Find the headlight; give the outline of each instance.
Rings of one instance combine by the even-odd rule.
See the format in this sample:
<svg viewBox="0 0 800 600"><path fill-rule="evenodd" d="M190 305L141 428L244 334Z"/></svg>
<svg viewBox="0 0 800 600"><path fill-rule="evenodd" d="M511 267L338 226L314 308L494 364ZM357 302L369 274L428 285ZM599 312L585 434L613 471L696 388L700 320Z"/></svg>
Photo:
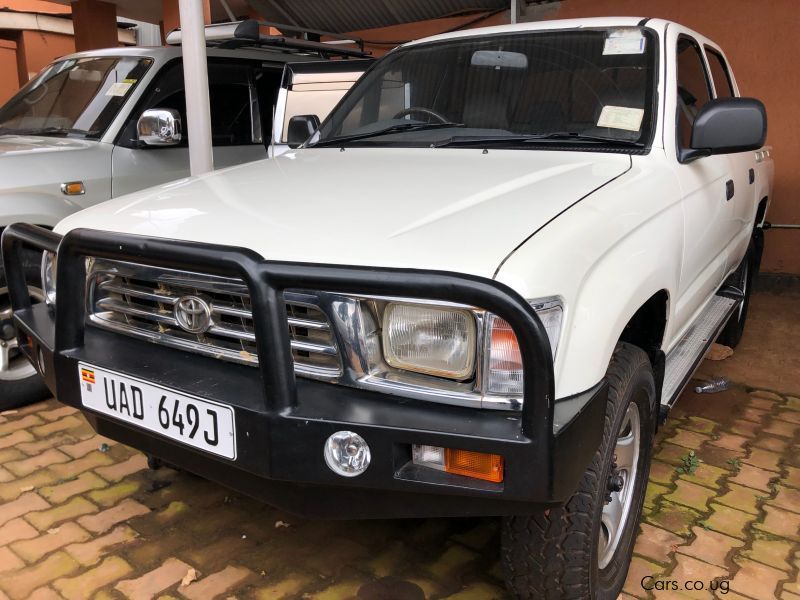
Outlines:
<svg viewBox="0 0 800 600"><path fill-rule="evenodd" d="M468 379L474 372L477 340L474 316L466 310L400 303L389 303L385 308L383 320L383 349L386 362L394 368L457 380Z"/></svg>
<svg viewBox="0 0 800 600"><path fill-rule="evenodd" d="M509 324L504 320L493 315L489 317L486 354L487 358L487 394L499 395L521 396L523 392L523 368L521 354L517 338ZM546 331L554 359L557 351L563 313L563 308L559 300L552 299L531 302Z"/></svg>
<svg viewBox="0 0 800 600"><path fill-rule="evenodd" d="M43 252L41 268L42 290L44 294L46 303L51 306L55 305L56 299L56 285L57 257L55 253L49 252Z"/></svg>

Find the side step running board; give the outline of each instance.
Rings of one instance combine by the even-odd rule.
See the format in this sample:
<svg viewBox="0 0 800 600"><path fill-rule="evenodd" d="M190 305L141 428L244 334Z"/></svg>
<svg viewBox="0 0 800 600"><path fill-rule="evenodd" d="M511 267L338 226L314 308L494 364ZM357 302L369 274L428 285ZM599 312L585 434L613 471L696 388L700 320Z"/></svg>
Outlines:
<svg viewBox="0 0 800 600"><path fill-rule="evenodd" d="M680 340L666 356L664 378L661 403L661 418L664 419L701 363L708 349L714 342L734 312L742 301L718 295L713 297L706 307Z"/></svg>

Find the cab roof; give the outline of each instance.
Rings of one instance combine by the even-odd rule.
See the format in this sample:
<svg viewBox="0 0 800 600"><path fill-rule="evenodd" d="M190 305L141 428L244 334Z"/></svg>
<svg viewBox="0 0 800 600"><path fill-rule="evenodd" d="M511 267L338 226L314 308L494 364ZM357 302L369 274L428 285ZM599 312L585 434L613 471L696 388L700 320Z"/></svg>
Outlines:
<svg viewBox="0 0 800 600"><path fill-rule="evenodd" d="M604 17L540 21L461 30L432 36L409 42L402 47L408 47L424 43L508 33L519 33L531 31L541 31L567 29L614 27L634 27L639 26L646 22L648 26L663 29L669 21L627 16L629 17Z"/></svg>

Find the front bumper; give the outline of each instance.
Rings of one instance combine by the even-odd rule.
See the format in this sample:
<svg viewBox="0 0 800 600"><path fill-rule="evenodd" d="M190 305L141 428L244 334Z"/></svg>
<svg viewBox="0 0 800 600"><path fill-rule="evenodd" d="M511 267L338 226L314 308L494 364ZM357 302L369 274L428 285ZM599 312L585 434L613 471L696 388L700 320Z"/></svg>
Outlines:
<svg viewBox="0 0 800 600"><path fill-rule="evenodd" d="M526 514L563 502L572 494L599 444L607 397L605 381L578 396L553 402L553 376L548 339L533 309L512 290L491 280L446 273L267 262L246 250L78 230L63 237L30 226L14 225L3 232L3 251L21 347L44 376L48 386L61 402L80 408L97 432L288 511L305 516L332 518L376 518ZM511 324L519 340L525 368L525 394L523 412L500 412L435 404L294 377L282 293L287 287L414 297L467 303L493 311ZM207 273L240 276L248 285L254 310L260 365L258 369L174 350L85 325L85 256L124 260ZM81 406L78 361L144 379L163 386L232 406L235 410L237 449L235 461L219 458ZM498 454L505 459L505 481L495 484L415 466L411 463L411 444L423 444ZM29 305L19 258L24 246L59 252L57 312L43 305ZM371 447L372 464L361 476L340 478L326 466L322 448L329 435L344 429L359 433Z"/></svg>

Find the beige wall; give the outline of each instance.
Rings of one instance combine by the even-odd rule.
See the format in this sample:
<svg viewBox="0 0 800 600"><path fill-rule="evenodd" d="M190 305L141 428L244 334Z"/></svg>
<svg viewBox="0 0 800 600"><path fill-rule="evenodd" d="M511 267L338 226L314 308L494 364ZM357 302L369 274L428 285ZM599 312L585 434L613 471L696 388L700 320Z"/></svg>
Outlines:
<svg viewBox="0 0 800 600"><path fill-rule="evenodd" d="M18 88L18 83L16 75L17 66L16 59L16 43L12 41L0 39L0 104L3 103L15 93Z"/></svg>

